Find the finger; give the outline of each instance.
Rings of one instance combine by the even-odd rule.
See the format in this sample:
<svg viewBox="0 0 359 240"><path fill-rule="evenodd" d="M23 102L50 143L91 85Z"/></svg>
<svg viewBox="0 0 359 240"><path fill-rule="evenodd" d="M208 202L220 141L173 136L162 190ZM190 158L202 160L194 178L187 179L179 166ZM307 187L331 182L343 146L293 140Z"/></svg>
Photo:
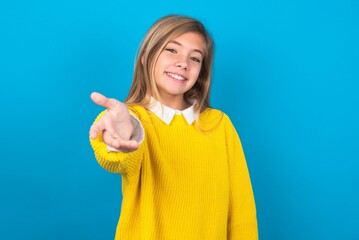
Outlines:
<svg viewBox="0 0 359 240"><path fill-rule="evenodd" d="M96 139L99 133L103 133L103 134L102 138L105 139L105 137L109 139L120 139L114 128L112 123L110 119L106 116L105 116L97 122L92 125L90 129L90 138L95 139Z"/></svg>
<svg viewBox="0 0 359 240"><path fill-rule="evenodd" d="M104 132L112 138L115 139L121 139L119 135L115 129L114 124L112 119L106 116L102 119L103 121L103 123L105 127L104 128Z"/></svg>
<svg viewBox="0 0 359 240"><path fill-rule="evenodd" d="M97 92L93 92L91 95L91 98L93 102L100 106L104 107L108 109L113 109L116 104L116 102L117 100L109 98Z"/></svg>
<svg viewBox="0 0 359 240"><path fill-rule="evenodd" d="M96 139L99 133L100 133L105 129L105 125L103 121L100 121L95 123L90 127L90 131L89 134L91 139Z"/></svg>
<svg viewBox="0 0 359 240"><path fill-rule="evenodd" d="M121 152L125 152L125 153L134 151L138 149L139 148L139 144L135 141L134 140L130 141L124 141L120 139L117 139L113 138L107 134L106 135L106 130L104 133L104 137L103 139L104 141L107 145L120 150Z"/></svg>
<svg viewBox="0 0 359 240"><path fill-rule="evenodd" d="M120 148L119 146L120 151L125 152L131 152L137 150L139 148L139 144L136 141L132 140L130 141L126 141L122 142Z"/></svg>
<svg viewBox="0 0 359 240"><path fill-rule="evenodd" d="M93 102L100 106L102 106L107 108L106 104L107 102L108 97L107 99L107 97L97 92L95 92L91 93L91 96L90 96Z"/></svg>
<svg viewBox="0 0 359 240"><path fill-rule="evenodd" d="M102 141L107 145L114 148L119 148L120 146L120 140L116 138L112 137L110 133L109 134L107 130L103 131L102 137Z"/></svg>
<svg viewBox="0 0 359 240"><path fill-rule="evenodd" d="M98 105L106 108L111 108L111 103L108 98L104 95L101 95L103 94L97 92L93 92L92 94L91 92L91 100Z"/></svg>

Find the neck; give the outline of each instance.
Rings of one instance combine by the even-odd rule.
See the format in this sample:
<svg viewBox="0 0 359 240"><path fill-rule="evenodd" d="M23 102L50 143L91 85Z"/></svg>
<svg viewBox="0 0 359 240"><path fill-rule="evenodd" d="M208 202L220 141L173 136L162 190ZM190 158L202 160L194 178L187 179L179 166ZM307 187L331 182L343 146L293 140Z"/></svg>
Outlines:
<svg viewBox="0 0 359 240"><path fill-rule="evenodd" d="M173 109L178 110L184 110L191 106L191 104L186 101L183 97L183 95L175 96L162 96L161 94L161 103Z"/></svg>

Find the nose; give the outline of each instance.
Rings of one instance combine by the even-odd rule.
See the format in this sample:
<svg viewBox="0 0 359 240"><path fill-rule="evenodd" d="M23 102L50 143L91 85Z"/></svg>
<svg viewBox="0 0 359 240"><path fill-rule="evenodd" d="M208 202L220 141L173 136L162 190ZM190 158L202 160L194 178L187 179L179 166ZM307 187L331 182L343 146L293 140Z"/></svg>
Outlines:
<svg viewBox="0 0 359 240"><path fill-rule="evenodd" d="M188 70L189 68L187 60L186 61L183 57L182 59L178 59L178 60L175 64L176 67L179 67L185 69L183 70Z"/></svg>

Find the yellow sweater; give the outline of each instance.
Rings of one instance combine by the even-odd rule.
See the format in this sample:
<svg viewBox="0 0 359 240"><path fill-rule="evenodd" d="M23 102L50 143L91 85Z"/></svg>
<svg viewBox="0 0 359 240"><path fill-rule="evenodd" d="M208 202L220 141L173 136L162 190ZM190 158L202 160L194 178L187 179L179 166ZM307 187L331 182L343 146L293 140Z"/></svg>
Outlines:
<svg viewBox="0 0 359 240"><path fill-rule="evenodd" d="M191 126L187 123L182 115L176 115L169 126L150 111L138 106L134 106L130 110L136 115L141 122L145 131L145 138L139 149L131 153L109 152L101 136L91 142L96 158L101 166L111 172L122 174L122 188L123 198L120 217L116 232L115 240L222 240L226 239L237 240L247 240L258 239L255 204L249 175L240 140L229 118L219 110L209 109L200 114L199 128L195 121Z"/></svg>

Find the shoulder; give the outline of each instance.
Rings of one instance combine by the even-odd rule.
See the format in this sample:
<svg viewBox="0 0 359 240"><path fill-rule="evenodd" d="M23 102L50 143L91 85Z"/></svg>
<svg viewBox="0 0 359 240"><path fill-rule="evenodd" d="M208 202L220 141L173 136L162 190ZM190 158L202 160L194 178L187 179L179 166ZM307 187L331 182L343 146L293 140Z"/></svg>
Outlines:
<svg viewBox="0 0 359 240"><path fill-rule="evenodd" d="M200 118L204 119L205 120L219 121L224 123L229 122L231 121L228 115L224 112L220 110L213 108L207 108L200 114Z"/></svg>
<svg viewBox="0 0 359 240"><path fill-rule="evenodd" d="M206 108L200 115L198 119L200 125L206 129L215 129L221 127L228 127L228 125L232 125L231 121L227 114L220 110L212 108Z"/></svg>

